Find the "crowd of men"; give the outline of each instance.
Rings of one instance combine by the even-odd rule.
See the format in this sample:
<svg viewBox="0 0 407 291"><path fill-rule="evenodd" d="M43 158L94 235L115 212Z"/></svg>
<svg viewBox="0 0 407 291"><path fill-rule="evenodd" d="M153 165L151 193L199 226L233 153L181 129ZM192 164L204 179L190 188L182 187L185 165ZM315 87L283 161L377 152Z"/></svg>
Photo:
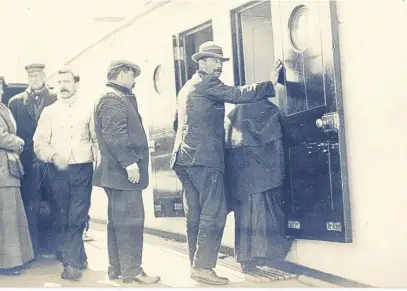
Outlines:
<svg viewBox="0 0 407 291"><path fill-rule="evenodd" d="M45 86L44 64L32 64L27 66L29 89L11 99L8 105L16 121L16 135L24 141L24 148L20 156L25 173L21 181L21 189L34 255L38 256L41 252L38 240L38 223L41 199L47 197L53 221L54 252L64 267L61 277L68 280L80 280L83 271L88 267L82 234L88 223L92 185L102 187L108 196L108 219L107 230L109 263L108 276L112 280L121 278L124 283L136 282L144 284L153 284L160 281L160 276L147 276L142 267L144 212L142 192L149 184L149 155L147 138L139 111L136 97L132 91L141 70L138 65L125 60L112 62L107 71L107 86L94 103L93 110L84 105L84 97L77 94L80 81L79 75L68 69L58 71L58 97ZM275 88L282 65L280 61L276 62L269 81L240 87L228 86L219 80L224 62L230 60L224 57L221 47L211 41L203 44L192 58L198 65L198 70L181 90L178 96L178 124L171 165L183 186L191 275L193 279L215 285L226 285L229 279L218 276L214 271L228 211L235 211L237 258L245 272L260 275L266 274L261 267L268 266L269 261L285 259L291 243L284 235L283 218L279 203L284 176L279 109L266 99L275 96ZM227 117L228 121L225 125L225 103L240 104ZM268 162L258 166L265 154ZM254 131L252 123L258 123Z"/></svg>

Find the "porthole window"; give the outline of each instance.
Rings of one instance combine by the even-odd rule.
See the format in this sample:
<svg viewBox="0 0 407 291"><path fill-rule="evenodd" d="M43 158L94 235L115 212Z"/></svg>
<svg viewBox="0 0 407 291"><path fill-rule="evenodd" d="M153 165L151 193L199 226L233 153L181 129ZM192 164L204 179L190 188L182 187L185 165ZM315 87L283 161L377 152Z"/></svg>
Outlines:
<svg viewBox="0 0 407 291"><path fill-rule="evenodd" d="M161 95L164 89L164 82L165 82L163 74L163 69L161 65L160 65L156 67L154 71L154 77L153 75L154 85L155 91Z"/></svg>
<svg viewBox="0 0 407 291"><path fill-rule="evenodd" d="M309 11L307 7L303 5L300 5L295 8L292 13L289 22L289 32L291 43L295 50L302 52L306 50L308 46L308 43L310 35Z"/></svg>

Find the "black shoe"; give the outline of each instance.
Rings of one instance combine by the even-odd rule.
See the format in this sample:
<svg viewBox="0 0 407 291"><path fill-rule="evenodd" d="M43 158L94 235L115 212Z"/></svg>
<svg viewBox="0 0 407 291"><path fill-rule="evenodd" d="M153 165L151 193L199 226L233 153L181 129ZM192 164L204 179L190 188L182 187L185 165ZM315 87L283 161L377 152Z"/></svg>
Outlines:
<svg viewBox="0 0 407 291"><path fill-rule="evenodd" d="M64 267L64 271L61 274L61 278L67 280L75 281L79 281L82 276L82 272L78 269L68 265Z"/></svg>
<svg viewBox="0 0 407 291"><path fill-rule="evenodd" d="M80 270L84 270L88 269L88 262L86 261L84 261L79 267Z"/></svg>
<svg viewBox="0 0 407 291"><path fill-rule="evenodd" d="M213 269L208 269L192 268L191 273L191 278L197 281L212 285L226 285L230 282L228 278L221 277L217 275Z"/></svg>
<svg viewBox="0 0 407 291"><path fill-rule="evenodd" d="M0 270L0 275L7 276L17 276L21 274L20 270L17 270L13 268L14 269L4 269Z"/></svg>
<svg viewBox="0 0 407 291"><path fill-rule="evenodd" d="M112 266L109 266L108 269L108 276L110 280L115 280L119 279L119 277L121 274L119 270L117 270L119 269Z"/></svg>
<svg viewBox="0 0 407 291"><path fill-rule="evenodd" d="M143 270L141 273L133 277L126 277L122 279L123 283L129 283L136 282L140 284L146 285L155 284L159 282L161 280L159 276L148 276Z"/></svg>

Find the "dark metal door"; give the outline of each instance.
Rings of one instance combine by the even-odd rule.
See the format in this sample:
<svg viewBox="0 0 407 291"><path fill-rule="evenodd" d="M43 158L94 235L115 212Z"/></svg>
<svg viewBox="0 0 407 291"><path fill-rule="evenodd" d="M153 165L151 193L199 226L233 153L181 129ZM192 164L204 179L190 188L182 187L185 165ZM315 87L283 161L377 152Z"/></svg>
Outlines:
<svg viewBox="0 0 407 291"><path fill-rule="evenodd" d="M297 238L343 242L351 242L352 238L351 234L350 211L348 191L343 111L341 89L335 3L331 1L278 1L271 4L276 58L283 60L285 67L285 85L279 96L279 103L284 115L284 128L287 170L287 192L284 202L288 234Z"/></svg>

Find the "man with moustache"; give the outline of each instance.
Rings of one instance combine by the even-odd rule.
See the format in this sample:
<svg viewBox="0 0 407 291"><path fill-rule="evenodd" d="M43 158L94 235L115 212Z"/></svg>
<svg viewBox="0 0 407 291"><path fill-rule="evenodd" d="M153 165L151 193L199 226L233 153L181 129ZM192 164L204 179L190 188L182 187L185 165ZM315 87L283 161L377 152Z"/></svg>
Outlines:
<svg viewBox="0 0 407 291"><path fill-rule="evenodd" d="M47 197L49 202L52 217L55 217L56 213L55 201L52 200L47 172L47 165L36 158L33 148L33 137L36 130L39 118L44 108L54 103L57 98L45 84L45 80L46 76L44 71L45 65L36 63L25 66L25 69L28 75L28 82L29 86L27 90L11 98L9 102L9 107L16 121L17 127L17 135L24 140L25 145L20 158L24 168L25 174L22 180L21 190L34 252L37 257L42 251L39 244L38 223L40 212L41 201L43 197Z"/></svg>
<svg viewBox="0 0 407 291"><path fill-rule="evenodd" d="M138 65L125 60L119 60L111 63L108 69L107 76L108 81L104 93L100 96L95 105L94 112L95 129L101 158L96 161L94 180L94 185L104 188L108 198L108 218L107 233L109 262L108 275L110 279L118 279L120 275L124 283L136 282L143 284L154 284L161 280L158 276L149 276L143 271L142 262L144 219L145 221L142 191L147 188L149 181L148 171L149 155L147 139L139 111L136 97L132 92L135 82L135 78L139 76L141 71Z"/></svg>
<svg viewBox="0 0 407 291"><path fill-rule="evenodd" d="M213 269L216 265L217 257L220 246L226 220L227 212L224 190L224 181L223 177L224 167L224 133L225 103L250 103L265 99L275 94L274 87L278 79L278 74L282 66L281 61L277 62L270 76L270 81L239 87L227 86L219 80L224 62L230 59L223 56L222 48L211 41L201 45L198 52L192 56L192 60L198 63L199 69L183 87L178 96L178 126L173 153L171 160L171 165L182 183L184 191L184 205L186 217L190 263L192 268L191 273L191 278L208 284L219 285L228 284L229 279L218 276Z"/></svg>
<svg viewBox="0 0 407 291"><path fill-rule="evenodd" d="M34 149L38 158L45 163L50 163L49 172L52 192L57 203L59 214L57 220L59 239L59 249L62 254L62 261L64 268L61 277L68 280L80 280L83 270L87 268L87 259L82 236L87 222L91 199L93 168L93 162L96 151L95 138L90 109L77 93L80 77L67 68L58 72L59 78L58 82L60 97L55 103L45 108L39 120L37 130L34 136Z"/></svg>

